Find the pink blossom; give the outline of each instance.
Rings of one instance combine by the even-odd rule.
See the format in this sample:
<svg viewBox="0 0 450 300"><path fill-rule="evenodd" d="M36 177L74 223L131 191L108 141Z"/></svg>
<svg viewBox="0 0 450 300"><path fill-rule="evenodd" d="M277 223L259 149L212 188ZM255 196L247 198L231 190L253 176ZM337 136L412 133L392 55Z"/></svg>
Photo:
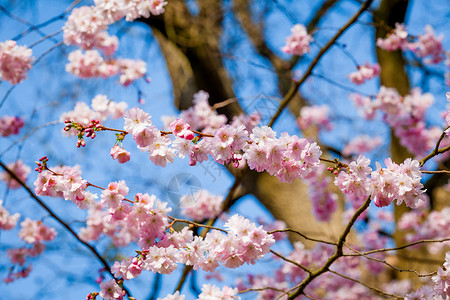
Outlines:
<svg viewBox="0 0 450 300"><path fill-rule="evenodd" d="M407 41L408 34L403 24L396 23L395 25L395 29L391 31L385 39L379 38L377 40L376 45L381 48L388 51L392 51L402 49L406 47L408 42Z"/></svg>
<svg viewBox="0 0 450 300"><path fill-rule="evenodd" d="M430 25L426 25L425 30L425 35L419 35L417 42L410 44L409 47L417 56L424 58L430 56L432 57L424 61L427 63L436 64L440 62L444 59L444 53L442 43L443 37L442 33L439 37L436 37L433 29Z"/></svg>
<svg viewBox="0 0 450 300"><path fill-rule="evenodd" d="M365 135L361 135L356 137L348 143L345 146L342 151L342 155L349 156L353 154L361 154L372 151L374 149L378 147L382 144L382 141L380 137L372 137Z"/></svg>
<svg viewBox="0 0 450 300"><path fill-rule="evenodd" d="M31 169L31 168L24 164L21 160L16 160L18 161L8 164L7 166L21 181L26 182L28 174L30 173ZM21 185L20 183L14 179L5 171L0 173L0 179L5 182L9 188L16 189L22 186Z"/></svg>
<svg viewBox="0 0 450 300"><path fill-rule="evenodd" d="M112 147L110 153L111 155L114 160L117 159L120 164L122 164L128 162L130 159L130 152L126 151L124 148L117 145L116 145Z"/></svg>
<svg viewBox="0 0 450 300"><path fill-rule="evenodd" d="M238 293L238 289L225 286L221 289L213 285L208 284L204 284L202 288L202 293L198 296L198 300L210 300L214 299L229 300L237 300L241 299L240 297L235 295Z"/></svg>
<svg viewBox="0 0 450 300"><path fill-rule="evenodd" d="M24 46L17 46L16 41L8 40L4 42L0 42L0 79L8 81L12 84L15 85L19 83L24 79L25 79L28 71L31 67L32 56L32 50Z"/></svg>
<svg viewBox="0 0 450 300"><path fill-rule="evenodd" d="M64 41L66 44L81 45L86 49L90 49L98 33L105 31L108 27L107 20L103 16L100 10L99 10L94 6L81 6L81 7L73 9L64 27Z"/></svg>
<svg viewBox="0 0 450 300"><path fill-rule="evenodd" d="M160 136L156 138L153 144L152 144L146 149L150 154L149 158L155 165L165 167L168 162L173 162L175 155L175 151L169 146L171 142L170 138L166 136Z"/></svg>
<svg viewBox="0 0 450 300"><path fill-rule="evenodd" d="M434 288L433 286L434 291L444 299L449 296L450 296L450 269L446 268L439 267L439 268L436 275L432 277L432 281L434 282Z"/></svg>
<svg viewBox="0 0 450 300"><path fill-rule="evenodd" d="M80 50L75 50L70 53L68 57L69 62L66 66L66 71L71 73L81 78L102 77L104 78L116 75L119 71L118 65L113 61L105 61L101 56L99 52L95 50L88 50L84 52Z"/></svg>
<svg viewBox="0 0 450 300"><path fill-rule="evenodd" d="M309 193L312 203L313 208L313 212L316 217L319 221L326 222L330 221L332 215L336 209L337 205L338 195L330 191L328 187L330 183L330 178L324 175L324 167L313 170L305 179L309 185Z"/></svg>
<svg viewBox="0 0 450 300"><path fill-rule="evenodd" d="M215 196L211 194L206 190L201 190L196 192L191 195L185 195L180 198L180 205L182 208L182 214L187 216L195 220L202 220L216 217L221 212L221 208L223 197L221 196Z"/></svg>
<svg viewBox="0 0 450 300"><path fill-rule="evenodd" d="M14 214L15 215L10 215L10 213L4 208L3 204L3 200L0 200L0 229L3 230L10 230L15 227L20 216L19 212Z"/></svg>
<svg viewBox="0 0 450 300"><path fill-rule="evenodd" d="M116 280L112 279L111 280L100 283L101 290L99 294L102 297L106 300L110 300L117 299L122 300L125 293L115 281Z"/></svg>
<svg viewBox="0 0 450 300"><path fill-rule="evenodd" d="M282 49L282 51L291 54L301 56L309 52L310 50L310 44L313 39L307 32L305 26L300 24L295 24L291 29L291 36L286 38L286 45Z"/></svg>
<svg viewBox="0 0 450 300"><path fill-rule="evenodd" d="M224 115L219 115L216 111L212 109L208 102L209 94L204 91L200 91L193 95L195 96L193 100L194 105L180 113L179 117L189 124L192 130L202 130L203 133L212 133L219 128L225 124L227 120Z"/></svg>
<svg viewBox="0 0 450 300"><path fill-rule="evenodd" d="M102 203L106 204L106 207L115 209L118 208L122 201L128 193L129 189L126 185L125 181L122 180L118 182L112 182L108 184L108 188L102 191L102 195L101 197Z"/></svg>
<svg viewBox="0 0 450 300"><path fill-rule="evenodd" d="M356 93L350 94L350 98L358 109L359 113L365 118L368 120L370 120L374 119L376 112L376 108L370 97L366 97Z"/></svg>
<svg viewBox="0 0 450 300"><path fill-rule="evenodd" d="M143 110L136 107L133 108L125 112L124 117L125 122L124 127L124 129L133 135L138 133L146 127L152 124L150 118L151 120L151 116L147 113L143 111Z"/></svg>
<svg viewBox="0 0 450 300"><path fill-rule="evenodd" d="M177 291L173 294L170 294L168 295L164 298L158 298L158 300L185 300L185 295L180 295L180 293L181 292Z"/></svg>
<svg viewBox="0 0 450 300"><path fill-rule="evenodd" d="M122 279L127 280L129 280L135 278L139 276L142 270L141 266L143 261L135 257L130 257L129 259L123 260L119 263L118 261L115 261L114 265L110 268L116 278L122 277Z"/></svg>
<svg viewBox="0 0 450 300"><path fill-rule="evenodd" d="M184 139L191 140L195 137L194 133L190 130L189 131L190 125L188 124L183 120L178 118L170 124L170 129L173 133L174 135Z"/></svg>
<svg viewBox="0 0 450 300"><path fill-rule="evenodd" d="M303 107L300 111L300 115L297 121L298 124L301 129L304 130L311 126L316 126L319 130L323 128L327 129L327 130L331 129L329 114L328 112L329 108L327 105L323 105L319 106L307 106Z"/></svg>
<svg viewBox="0 0 450 300"><path fill-rule="evenodd" d="M41 221L33 221L27 218L21 223L21 229L19 235L24 241L30 244L34 243L38 243L42 241L49 241L55 238L57 232L53 228L43 225Z"/></svg>
<svg viewBox="0 0 450 300"><path fill-rule="evenodd" d="M142 60L120 59L118 62L120 78L120 83L125 86L127 86L137 79L145 76L146 70L146 63Z"/></svg>
<svg viewBox="0 0 450 300"><path fill-rule="evenodd" d="M25 264L26 258L29 254L29 250L26 248L18 248L14 249L8 249L7 251L8 257L9 255L10 260L13 264L17 264L21 266Z"/></svg>
<svg viewBox="0 0 450 300"><path fill-rule="evenodd" d="M22 118L15 116L10 116L6 115L0 118L0 135L4 137L5 137L18 134L20 129L24 126L24 122Z"/></svg>
<svg viewBox="0 0 450 300"><path fill-rule="evenodd" d="M144 268L152 271L155 273L165 274L169 274L173 272L177 267L178 258L178 254L177 250L171 244L168 248L162 248L155 246L150 247L145 259L144 264Z"/></svg>
<svg viewBox="0 0 450 300"><path fill-rule="evenodd" d="M354 83L359 85L360 84L364 83L366 80L371 79L378 75L380 71L380 68L378 64L371 65L368 63L364 64L366 65L358 66L358 71L352 73L348 75L349 79Z"/></svg>

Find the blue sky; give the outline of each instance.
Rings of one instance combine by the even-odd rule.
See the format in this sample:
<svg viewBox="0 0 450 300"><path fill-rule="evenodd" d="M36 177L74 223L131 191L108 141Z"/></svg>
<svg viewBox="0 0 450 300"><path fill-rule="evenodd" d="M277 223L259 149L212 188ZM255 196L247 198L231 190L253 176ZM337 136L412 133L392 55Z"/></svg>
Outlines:
<svg viewBox="0 0 450 300"><path fill-rule="evenodd" d="M109 150L114 143L114 135L110 133L100 134L83 149L75 149L76 139L62 137L62 124L45 126L33 132L36 127L58 120L61 113L72 109L77 101L89 102L97 94L105 94L117 101L126 101L130 107L138 106L150 113L155 124L161 126L160 116L177 114L174 107L169 75L155 39L144 25L121 23L111 28L111 32L121 32L119 56L147 60L148 75L152 78L150 85L143 80L126 88L119 86L116 78L108 80L81 80L63 71L71 48L65 46L54 50L29 72L29 78L14 89L0 109L0 115L9 114L19 115L29 121L20 135L2 139L0 145L0 159L8 163L19 158L32 167L35 160L44 155L49 155L51 164L82 165L83 175L87 180L101 186L123 178L129 183L130 193L145 192L155 194L161 199L167 199L168 184L175 175L187 172L199 179L200 186L222 196L233 182L226 170L211 163L202 166L188 167L188 161L177 159L174 164L164 168L154 166L142 152L138 151L129 138L123 146L132 153L132 162L123 166L109 158ZM33 271L29 278L6 285L0 283L1 290L12 299L23 299L32 296L41 299L51 298L81 299L90 291L99 291L94 281L100 267L91 254L68 235L21 191L9 191L0 184L0 197L11 212L20 212L24 216L40 219L56 228L59 234L56 240L48 244L48 250L37 260L33 260ZM272 97L279 97L272 72L255 64L267 66L267 62L255 56L254 50L238 29L233 29L233 20L226 18L223 26L234 36L225 35L224 43L234 39L233 47L224 44L224 49L230 50L235 59L225 59L226 66L241 75L235 83L235 90L243 106L252 109ZM331 103L335 129L322 136L323 140L338 148L357 132L381 136L386 139L389 132L380 120L370 123L359 121L355 110L349 110L348 91L313 76L302 89L303 93L317 104ZM349 51L360 64L375 62L371 28L365 24L371 20L367 14L339 42L341 46L332 48L314 72L336 80L346 86L352 86L345 76L356 67L344 52ZM422 33L425 24L432 24L438 33L445 33L444 45L449 45L448 19L450 10L446 1L436 1L431 8L428 1L412 1L408 19L408 28L415 33ZM10 11L33 24L38 24L64 11L69 2L46 0L45 1L13 3ZM336 31L357 8L355 1L342 1L331 13L314 38L313 53ZM283 13L270 14L266 33L273 48L279 53L292 23ZM82 228L85 212L78 210L73 204L60 199L45 198L45 202L76 229ZM27 30L27 26L0 13L0 41L10 39ZM232 210L254 219L258 216L271 217L250 195L238 203ZM306 23L314 1L278 1L294 14L295 21ZM143 299L151 290L152 274L147 274L126 284L138 299ZM446 87L439 81L432 79L422 88L433 93L436 98L433 115L444 107ZM275 126L276 132L286 131L292 134L300 134L290 115L285 112ZM119 253L132 256L135 246L117 251L109 247L109 240L103 238L97 246L110 260ZM16 231L0 233L0 246L2 253L10 246L21 246ZM173 276L164 276L160 297L172 291L180 275L176 271ZM47 40L33 48L33 56L37 58L56 43ZM34 31L17 42L21 45L31 45L42 37ZM57 32L65 24L62 19L41 29L46 34ZM375 93L379 83L375 80L357 89L370 94ZM222 270L223 274L232 278L245 273L246 267L234 271ZM3 254L0 263L0 274L6 274L9 264ZM313 56L309 55L297 68L300 75ZM0 85L0 100L11 86L3 81ZM375 158L380 160L387 156L387 142ZM15 144L9 152L3 150L28 133L33 135ZM421 83L420 74L411 71L413 83ZM123 120L107 123L111 127L123 127ZM144 105L138 104L138 90L146 101ZM31 173L28 182L31 186L37 174ZM265 261L256 271L267 271ZM1 5L9 8L9 1L0 1ZM63 36L59 34L54 39L61 42ZM199 272L200 284L205 273ZM283 243L283 251L289 247ZM433 124L440 121L432 118Z"/></svg>

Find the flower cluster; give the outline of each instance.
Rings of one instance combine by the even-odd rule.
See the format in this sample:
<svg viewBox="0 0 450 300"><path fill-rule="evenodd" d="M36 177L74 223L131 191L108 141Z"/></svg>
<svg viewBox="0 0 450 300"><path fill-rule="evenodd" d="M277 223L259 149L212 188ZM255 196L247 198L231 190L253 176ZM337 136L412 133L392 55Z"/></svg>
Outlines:
<svg viewBox="0 0 450 300"><path fill-rule="evenodd" d="M316 126L319 130L323 128L330 131L331 127L329 113L329 107L326 105L322 105L318 106L314 105L312 106L307 106L303 107L300 111L300 115L297 119L297 123L302 130L305 130L311 126Z"/></svg>
<svg viewBox="0 0 450 300"><path fill-rule="evenodd" d="M19 235L26 243L31 244L37 244L43 241L49 241L54 239L56 235L56 231L54 229L44 225L41 221L34 221L28 218L26 218L21 224L21 229Z"/></svg>
<svg viewBox="0 0 450 300"><path fill-rule="evenodd" d="M33 59L31 56L32 54L32 50L24 46L17 46L16 41L8 40L4 42L0 42L0 79L8 81L12 84L15 85L19 83L24 79L25 79L28 71L31 67L31 63Z"/></svg>
<svg viewBox="0 0 450 300"><path fill-rule="evenodd" d="M15 227L20 216L20 214L18 213L14 213L16 214L12 215L4 208L3 204L3 200L0 200L0 230L10 230Z"/></svg>
<svg viewBox="0 0 450 300"><path fill-rule="evenodd" d="M423 201L426 201L426 194L424 194L423 186L420 182L421 174L418 161L409 158L399 165L395 164L390 158L385 159L386 168L382 168L377 162L377 170L373 171L369 166L371 161L362 155L360 155L356 162L352 161L346 170L339 173L335 180L335 183L341 191L352 199L356 206L359 206L364 199L370 196L377 207L388 206L392 201L396 199L398 205L404 202L409 207L414 208Z"/></svg>
<svg viewBox="0 0 450 300"><path fill-rule="evenodd" d="M77 102L74 109L72 111L66 112L61 115L60 120L62 122L69 120L77 123L83 126L88 127L92 120L97 120L101 122L105 121L110 116L115 119L122 117L128 105L124 102L115 102L107 98L107 96L99 94L92 99L91 104L91 109L87 104L83 102ZM67 135L77 135L78 133L77 129L74 127L64 131Z"/></svg>
<svg viewBox="0 0 450 300"><path fill-rule="evenodd" d="M211 194L206 190L200 190L190 195L185 195L180 198L180 205L182 208L182 214L192 219L197 220L202 220L217 217L221 211L221 209L223 198L222 196L216 196Z"/></svg>
<svg viewBox="0 0 450 300"><path fill-rule="evenodd" d="M436 37L433 29L429 24L425 28L425 34L418 36L417 42L410 44L409 47L416 55L422 58L427 58L425 57L431 56L431 58L425 60L426 63L430 63L435 64L440 63L444 58L444 53L442 43L443 37L442 33L439 37Z"/></svg>
<svg viewBox="0 0 450 300"><path fill-rule="evenodd" d="M118 59L104 60L97 50L88 50L83 53L80 49L69 53L69 62L66 66L66 71L67 71L81 78L102 77L104 78L114 76L118 74L120 75L120 83L125 86L127 86L137 79L146 76L146 64L143 60Z"/></svg>
<svg viewBox="0 0 450 300"><path fill-rule="evenodd" d="M329 190L330 178L324 174L324 168L322 164L319 168L315 169L303 179L309 184L308 192L309 196L310 196L313 208L313 212L316 217L318 221L326 222L330 221L332 214L336 211L337 205L338 195Z"/></svg>
<svg viewBox="0 0 450 300"><path fill-rule="evenodd" d="M370 119L374 117L377 110L382 111L385 115L385 120L394 130L402 145L408 148L409 151L417 156L424 155L434 146L435 142L439 137L442 131L439 127L426 128L425 115L425 111L431 106L434 101L433 96L428 93L422 94L420 89L412 89L411 94L403 97L393 88L387 88L382 86L373 102L369 98L358 95L353 95L355 104L363 110L363 114Z"/></svg>
<svg viewBox="0 0 450 300"><path fill-rule="evenodd" d="M69 45L76 45L87 52L83 53L80 49L69 53L69 62L66 66L66 70L71 73L82 78L99 77L104 78L120 74L120 84L127 86L137 79L145 76L146 72L146 63L140 60L122 59L109 59L105 60L95 48L100 50L106 56L111 57L117 50L119 42L117 36L110 36L107 32L108 26L117 21L125 17L127 21L132 21L140 17L148 18L151 14L158 15L164 13L164 6L168 3L165 1L153 0L114 1L96 0L94 6L84 6L74 9L68 19L64 27L64 42Z"/></svg>
<svg viewBox="0 0 450 300"><path fill-rule="evenodd" d="M301 24L295 24L291 29L291 35L286 38L286 45L282 49L282 51L293 55L302 56L310 51L310 43L312 42L313 38L308 34L305 26Z"/></svg>
<svg viewBox="0 0 450 300"><path fill-rule="evenodd" d="M444 58L444 53L442 43L443 35L436 37L433 29L429 24L425 28L425 34L418 36L416 42L408 42L408 34L404 25L396 23L395 28L385 39L378 38L377 42L377 46L388 51L403 50L410 50L419 57L424 58L431 56L432 57L425 60L425 63L429 63L436 64L441 62Z"/></svg>
<svg viewBox="0 0 450 300"><path fill-rule="evenodd" d="M191 140L193 139L195 135L190 129L190 125L188 124L183 120L178 118L174 121L170 123L170 129L174 135L184 139Z"/></svg>
<svg viewBox="0 0 450 300"><path fill-rule="evenodd" d="M363 84L365 81L373 78L378 75L379 75L380 70L380 66L377 64L370 65L369 63L364 64L366 65L359 66L357 67L358 71L349 74L348 76L351 81L355 84L360 85L358 84Z"/></svg>
<svg viewBox="0 0 450 300"><path fill-rule="evenodd" d="M144 207L137 207L137 212L134 203L132 210L125 219L125 223L132 222L137 226L141 236L138 243L143 250L138 251L139 255L115 263L112 269L116 277L122 277L125 281L137 277L144 269L155 273L170 274L177 268L177 263L193 266L195 270L199 268L212 272L219 266L219 262L229 268L236 268L246 263L253 264L267 253L275 241L272 236L262 229L262 225L258 227L247 219L237 215L231 216L224 226L229 230L227 235L217 230L212 230L203 238L198 236L194 237L192 231L185 228L180 231L164 232L167 225L167 219L161 219L157 210L152 209L153 213L149 215L142 211Z"/></svg>
<svg viewBox="0 0 450 300"><path fill-rule="evenodd" d="M101 49L105 55L112 55L117 50L118 44L118 38L109 36L106 31L108 27L108 20L99 9L93 6L82 6L73 10L66 23L63 28L64 32L64 43L68 45L76 45L85 50L89 50L93 48Z"/></svg>
<svg viewBox="0 0 450 300"><path fill-rule="evenodd" d="M229 125L222 125L227 120L222 116L214 114L206 100L201 94L196 94L196 105L191 109L180 114L191 120L190 125L195 128L201 128L203 122L207 119L216 121L212 127L205 128L199 137L190 140L177 136L174 142L167 136L167 132L161 132L150 122L150 115L138 108L132 108L124 114L125 123L124 128L127 132L132 134L140 150L149 153L150 158L156 165L165 167L168 162L173 162L176 151L178 156L182 158L189 156L189 162L191 166L207 160L209 155L217 162L221 164L233 163L235 167L239 166L241 161L245 161L250 168L261 172L265 170L278 177L284 182L290 182L300 177L306 176L311 170L319 165L320 149L316 143L311 143L296 136L290 136L286 133L282 133L280 139L276 138L276 134L269 126L253 127L251 135L246 131L246 126L237 120ZM179 136L182 130L187 130L184 124L177 130L176 125L188 123L181 118L172 122L173 129L180 131L174 133ZM215 126L219 126L216 130Z"/></svg>
<svg viewBox="0 0 450 300"><path fill-rule="evenodd" d="M209 94L204 91L200 91L194 94L193 101L193 105L187 109L181 112L179 118L183 120L190 125L190 130L201 130L205 133L214 133L215 130L226 124L227 120L224 115L220 115L208 104Z"/></svg>
<svg viewBox="0 0 450 300"><path fill-rule="evenodd" d="M96 9L100 10L105 17L109 23L115 22L125 17L127 21L132 21L136 19L141 17L148 18L152 15L159 15L165 12L164 6L167 5L167 2L163 0L143 0L121 1L94 0Z"/></svg>
<svg viewBox="0 0 450 300"><path fill-rule="evenodd" d="M238 293L238 289L225 286L221 289L213 285L208 284L204 284L202 287L201 292L196 300L213 300L211 299L218 300L240 300L241 298L235 295ZM185 296L180 294L178 290L175 294L168 295L164 298L158 298L158 300L185 300Z"/></svg>
<svg viewBox="0 0 450 300"><path fill-rule="evenodd" d="M446 207L439 211L428 212L425 206L423 206L412 211L404 213L398 223L399 229L404 230L409 230L405 237L407 242L413 242L425 239L436 239L447 238L450 234L450 208ZM450 245L449 241L441 243L431 244L428 246L428 250L432 253L437 253L445 249Z"/></svg>
<svg viewBox="0 0 450 300"><path fill-rule="evenodd" d="M0 136L6 137L11 135L15 135L18 134L20 129L24 126L24 122L22 118L15 116L10 116L6 115L0 118Z"/></svg>
<svg viewBox="0 0 450 300"><path fill-rule="evenodd" d="M21 160L16 160L18 161L8 164L7 166L18 178L24 182L26 182L28 174L30 173L31 169L31 168L24 164ZM14 179L6 172L1 172L0 175L0 180L4 181L7 185L9 188L16 189L20 187L21 187L20 183Z"/></svg>
<svg viewBox="0 0 450 300"><path fill-rule="evenodd" d="M122 289L116 282L114 279L110 279L112 280L105 281L100 283L100 286L101 290L99 294L100 296L106 300L111 300L115 299L122 300L125 293Z"/></svg>
<svg viewBox="0 0 450 300"><path fill-rule="evenodd" d="M81 208L87 208L92 201L92 199L89 192L85 190L87 186L87 182L81 176L81 172L78 167L70 167L65 166L53 168L53 171L48 170L44 170L38 174L36 181L34 182L36 195L55 197L63 198L73 202Z"/></svg>
<svg viewBox="0 0 450 300"><path fill-rule="evenodd" d="M282 291L289 290L293 288L307 276L306 271L297 265L313 270L322 266L333 253L333 248L328 245L319 244L312 249L308 249L300 242L295 242L293 251L285 257L290 261L283 261L280 267L268 274L250 275L247 280L240 279L238 286L239 290L244 290L250 288L258 291L258 299L287 299L287 297L282 295ZM315 299L370 299L370 292L367 288L352 281L328 272L314 279L315 280L305 287L305 294ZM361 270L360 259L347 257L342 258L335 262L331 268L335 272L337 272L358 280L361 276ZM267 290L268 286L273 288ZM291 263L293 260L296 264Z"/></svg>
<svg viewBox="0 0 450 300"><path fill-rule="evenodd" d="M436 275L432 277L432 281L434 282L434 289L435 293L444 299L450 297L450 251L446 253L445 257L445 261L442 267L439 267L439 268Z"/></svg>
<svg viewBox="0 0 450 300"><path fill-rule="evenodd" d="M9 283L18 278L26 278L31 270L31 264L27 267L23 267L28 257L34 257L40 255L45 250L45 246L42 242L54 240L57 232L52 228L45 225L40 221L34 221L28 218L21 222L21 228L19 235L26 243L32 246L29 248L25 247L10 249L6 250L11 262L19 266L19 271L13 272L14 268L11 268L7 278L3 279L5 283Z"/></svg>
<svg viewBox="0 0 450 300"><path fill-rule="evenodd" d="M361 154L369 152L378 147L382 144L382 141L380 137L371 137L367 135L361 135L356 137L348 143L345 146L342 150L342 154L345 156L349 156L353 154Z"/></svg>
<svg viewBox="0 0 450 300"><path fill-rule="evenodd" d="M395 29L392 30L385 39L379 38L377 40L376 45L381 48L388 51L393 51L406 48L408 43L407 36L408 38L408 34L407 32L404 24L395 23Z"/></svg>
<svg viewBox="0 0 450 300"><path fill-rule="evenodd" d="M115 160L117 159L120 164L122 164L128 162L130 159L130 152L127 151L122 147L118 145L115 145L111 148L110 153L111 157Z"/></svg>

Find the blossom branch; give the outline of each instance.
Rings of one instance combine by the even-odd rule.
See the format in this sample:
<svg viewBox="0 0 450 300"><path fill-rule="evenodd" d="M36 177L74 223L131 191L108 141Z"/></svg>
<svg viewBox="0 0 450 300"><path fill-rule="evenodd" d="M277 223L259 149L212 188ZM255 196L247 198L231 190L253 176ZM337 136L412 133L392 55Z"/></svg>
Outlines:
<svg viewBox="0 0 450 300"><path fill-rule="evenodd" d="M391 264L384 260L375 258L361 253L357 250L346 244L346 245L350 250L355 252L368 259L371 260L381 263L382 263L391 268L399 272L407 272L414 273L419 277L429 277L435 274L437 272L433 272L428 274L421 274L415 270L409 269L402 269L395 266Z"/></svg>
<svg viewBox="0 0 450 300"><path fill-rule="evenodd" d="M313 70L318 63L322 57L334 44L341 35L352 25L356 22L360 15L366 11L370 6L373 0L369 0L364 3L356 14L349 19L345 25L338 30L338 31L319 52L313 60L304 74L298 81L294 81L289 90L284 97L277 110L271 119L268 125L271 128L275 122L278 118L284 109L290 102L301 86L312 73Z"/></svg>
<svg viewBox="0 0 450 300"><path fill-rule="evenodd" d="M226 210L231 206L233 201L233 197L238 188L243 177L244 172L242 172L240 176L236 176L233 184L229 190L227 195L222 205L222 212ZM191 266L185 265L183 272L180 279L174 292L179 291L180 291L188 275L192 270L194 266ZM212 226L218 218L219 214L214 218L212 218L207 221L205 227L199 236L203 238L204 238L209 231L209 228L206 226Z"/></svg>
<svg viewBox="0 0 450 300"><path fill-rule="evenodd" d="M283 260L284 260L290 263L295 265L305 271L310 274L313 272L304 266L294 261L289 259L278 253L272 250L269 251L272 253Z"/></svg>
<svg viewBox="0 0 450 300"><path fill-rule="evenodd" d="M383 252L394 251L403 249L416 245L424 243L440 243L448 241L450 241L450 238L446 238L444 239L437 239L439 240L433 239L426 239L417 241L400 246L399 247L391 248L378 249L362 252L358 252L358 254L344 254L344 256L357 256L370 254L374 253Z"/></svg>
<svg viewBox="0 0 450 300"><path fill-rule="evenodd" d="M329 268L338 258L343 256L343 247L346 239L350 231L357 219L369 206L371 201L369 196L364 203L354 214L346 227L341 235L337 244L337 250L327 261L320 269L308 275L299 285L297 290L288 296L288 300L294 299L300 295L304 294L304 290L309 283L316 278L325 272L329 271Z"/></svg>
<svg viewBox="0 0 450 300"><path fill-rule="evenodd" d="M172 221L169 227L178 222L179 223L184 223L189 224L193 226L198 227L210 229L212 229L224 232L224 233L228 233L226 230L216 227L208 225L202 224L187 220L175 218L170 216L167 217L172 220Z"/></svg>
<svg viewBox="0 0 450 300"><path fill-rule="evenodd" d="M78 242L82 244L89 249L103 266L105 270L109 273L116 282L119 286L119 280L117 280L114 276L107 261L103 258L95 247L84 241L83 241L71 227L57 215L27 186L27 184L23 181L13 172L0 160L0 166L15 180L25 189L28 193L45 211L71 234ZM122 288L126 293L130 298L131 296L130 292L127 289L122 282Z"/></svg>
<svg viewBox="0 0 450 300"><path fill-rule="evenodd" d="M392 298L399 299L403 299L403 297L387 293L377 288L373 287L370 286L356 279L337 272L332 270L329 270L329 272L341 277L352 281L362 285L371 290L381 295L386 296Z"/></svg>
<svg viewBox="0 0 450 300"><path fill-rule="evenodd" d="M439 149L439 145L446 135L446 132L444 132L450 128L450 126L449 126L443 131L437 142L434 150L429 154L425 157L419 161L421 167L429 160L434 157L440 154L450 150L450 145L446 147Z"/></svg>

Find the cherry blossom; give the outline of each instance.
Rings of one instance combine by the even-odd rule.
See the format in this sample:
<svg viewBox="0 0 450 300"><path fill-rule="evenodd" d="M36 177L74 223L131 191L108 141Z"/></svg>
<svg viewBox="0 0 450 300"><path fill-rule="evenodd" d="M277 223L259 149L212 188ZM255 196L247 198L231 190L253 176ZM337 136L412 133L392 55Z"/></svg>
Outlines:
<svg viewBox="0 0 450 300"><path fill-rule="evenodd" d="M330 130L331 128L329 114L329 107L325 105L319 106L307 106L303 107L300 111L300 115L297 120L299 127L304 130L311 126L316 126L319 130L323 128Z"/></svg>
<svg viewBox="0 0 450 300"><path fill-rule="evenodd" d="M349 79L354 83L359 85L363 83L367 80L371 79L378 75L380 71L380 68L378 64L371 65L368 63L364 64L366 65L358 66L358 71L352 73L348 75Z"/></svg>
<svg viewBox="0 0 450 300"><path fill-rule="evenodd" d="M120 164L122 164L128 162L130 159L130 152L126 151L124 148L117 145L116 145L112 147L110 153L113 159L115 160L117 159Z"/></svg>
<svg viewBox="0 0 450 300"><path fill-rule="evenodd" d="M24 182L26 182L29 172L30 174L31 168L26 165L21 161L23 160L16 160L18 161L8 164L7 166L18 178ZM0 179L5 182L9 188L16 189L22 186L21 185L21 184L10 176L9 173L4 172L0 172Z"/></svg>
<svg viewBox="0 0 450 300"><path fill-rule="evenodd" d="M99 294L102 297L106 300L108 300L119 299L119 300L123 299L124 293L124 292L120 286L116 283L114 279L111 279L111 280L100 283L101 290Z"/></svg>
<svg viewBox="0 0 450 300"><path fill-rule="evenodd" d="M407 47L408 42L407 40L408 34L404 25L402 24L396 23L395 25L395 29L391 31L385 39L379 38L377 40L376 45L381 48L388 51L393 51L401 49Z"/></svg>
<svg viewBox="0 0 450 300"><path fill-rule="evenodd" d="M13 229L16 225L20 216L19 212L12 215L6 209L3 205L3 200L0 200L0 229L3 230L9 230Z"/></svg>
<svg viewBox="0 0 450 300"><path fill-rule="evenodd" d="M180 205L182 208L182 214L186 216L195 220L200 220L212 218L216 217L221 211L221 205L223 200L223 196L216 196L211 194L206 190L201 190L196 192L191 195L185 195L180 198Z"/></svg>
<svg viewBox="0 0 450 300"><path fill-rule="evenodd" d="M32 50L24 46L17 46L16 41L8 40L4 42L0 42L0 79L8 81L12 84L15 85L19 83L24 79L25 79L28 71L31 67L31 63L33 59L31 56L32 54Z"/></svg>
<svg viewBox="0 0 450 300"><path fill-rule="evenodd" d="M7 137L11 135L15 135L18 134L20 129L24 126L24 122L22 118L15 116L10 116L6 115L0 118L0 135L4 137Z"/></svg>
<svg viewBox="0 0 450 300"><path fill-rule="evenodd" d="M282 49L282 51L291 54L301 56L309 52L310 50L310 44L313 39L307 32L305 26L301 24L295 24L291 29L291 36L286 38L286 45Z"/></svg>

